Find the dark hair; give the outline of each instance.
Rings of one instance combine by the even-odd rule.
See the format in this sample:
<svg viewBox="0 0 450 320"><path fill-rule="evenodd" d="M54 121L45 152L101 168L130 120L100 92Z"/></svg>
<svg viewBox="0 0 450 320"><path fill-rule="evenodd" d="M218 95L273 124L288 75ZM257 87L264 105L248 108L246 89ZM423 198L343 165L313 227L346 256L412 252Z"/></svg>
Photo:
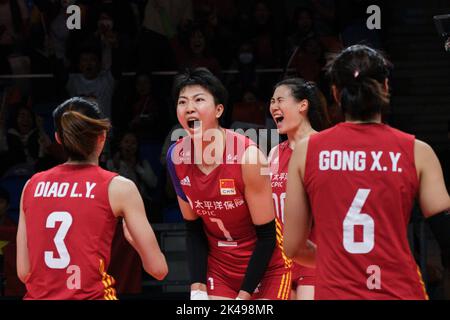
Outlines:
<svg viewBox="0 0 450 320"><path fill-rule="evenodd" d="M71 160L85 160L95 149L97 141L97 137L104 131L108 131L111 127L109 119L103 117L101 111L96 103L80 97L75 97L65 101L54 110L53 115L55 127L64 148Z"/></svg>
<svg viewBox="0 0 450 320"><path fill-rule="evenodd" d="M307 117L313 128L320 131L330 126L330 119L327 111L326 100L315 83L310 81L306 82L304 79L298 78L287 78L279 82L274 86L274 90L283 85L289 87L292 96L296 101L300 101L304 99L308 100L308 108Z"/></svg>
<svg viewBox="0 0 450 320"><path fill-rule="evenodd" d="M385 112L389 104L389 94L384 88L384 81L388 77L391 64L384 56L383 54L365 45L354 45L345 49L339 54L335 58L331 63L328 71L331 78L331 83L335 85L340 95L340 101L341 107L344 113L353 119L364 120L368 120L376 114Z"/></svg>
<svg viewBox="0 0 450 320"><path fill-rule="evenodd" d="M215 76L206 68L196 68L194 69L187 69L183 72L178 74L175 78L172 93L174 100L177 101L180 93L185 87L194 85L198 85L202 87L208 91L214 97L214 101L216 105L221 104L225 105L227 101L228 95L227 91L220 80Z"/></svg>

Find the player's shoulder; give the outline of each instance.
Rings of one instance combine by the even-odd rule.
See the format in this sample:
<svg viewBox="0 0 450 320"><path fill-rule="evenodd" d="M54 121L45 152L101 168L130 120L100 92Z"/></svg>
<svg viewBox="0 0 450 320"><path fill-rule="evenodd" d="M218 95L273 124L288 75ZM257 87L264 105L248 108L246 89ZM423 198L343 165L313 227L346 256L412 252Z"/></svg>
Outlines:
<svg viewBox="0 0 450 320"><path fill-rule="evenodd" d="M431 146L427 143L418 139L414 139L414 153L416 161L416 163L420 163L421 161L426 162L427 162L433 157L435 157L435 153Z"/></svg>
<svg viewBox="0 0 450 320"><path fill-rule="evenodd" d="M110 188L111 188L117 191L127 191L127 190L136 188L136 184L130 179L127 178L120 175L115 175L117 176L113 177L110 184Z"/></svg>
<svg viewBox="0 0 450 320"><path fill-rule="evenodd" d="M415 136L413 135L396 128L392 127L391 126L387 124L383 124L383 127L393 135L397 137L397 138L409 140L415 140Z"/></svg>

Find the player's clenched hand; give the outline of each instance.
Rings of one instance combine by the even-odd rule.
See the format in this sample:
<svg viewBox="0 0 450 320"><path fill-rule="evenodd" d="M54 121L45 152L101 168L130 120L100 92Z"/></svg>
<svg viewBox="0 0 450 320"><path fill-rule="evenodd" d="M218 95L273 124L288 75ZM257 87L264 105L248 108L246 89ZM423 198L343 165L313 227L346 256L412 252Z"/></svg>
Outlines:
<svg viewBox="0 0 450 320"><path fill-rule="evenodd" d="M249 300L251 299L251 295L247 292L242 290L240 290L238 296L237 295L236 300Z"/></svg>

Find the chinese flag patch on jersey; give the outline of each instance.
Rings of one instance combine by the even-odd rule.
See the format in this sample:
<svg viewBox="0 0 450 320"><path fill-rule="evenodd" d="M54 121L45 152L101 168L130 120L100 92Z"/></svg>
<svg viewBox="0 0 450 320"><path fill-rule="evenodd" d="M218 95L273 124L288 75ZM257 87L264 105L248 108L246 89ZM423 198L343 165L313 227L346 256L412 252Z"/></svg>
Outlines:
<svg viewBox="0 0 450 320"><path fill-rule="evenodd" d="M235 186L234 179L221 179L219 180L220 190L220 194L223 195L236 195L236 191Z"/></svg>

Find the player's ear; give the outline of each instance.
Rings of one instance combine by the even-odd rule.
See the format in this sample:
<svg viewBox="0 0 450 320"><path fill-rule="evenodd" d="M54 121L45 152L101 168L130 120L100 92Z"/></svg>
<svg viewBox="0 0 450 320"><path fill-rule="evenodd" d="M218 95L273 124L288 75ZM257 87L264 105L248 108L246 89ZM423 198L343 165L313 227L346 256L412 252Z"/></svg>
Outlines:
<svg viewBox="0 0 450 320"><path fill-rule="evenodd" d="M54 137L55 135L55 141L56 139L57 143L62 145L62 142L59 136L58 132L55 132Z"/></svg>
<svg viewBox="0 0 450 320"><path fill-rule="evenodd" d="M103 143L105 143L107 136L107 134L105 130L98 136L98 142Z"/></svg>
<svg viewBox="0 0 450 320"><path fill-rule="evenodd" d="M220 118L223 113L224 109L224 108L223 104L218 104L220 105L216 105L216 117L217 119Z"/></svg>
<svg viewBox="0 0 450 320"><path fill-rule="evenodd" d="M302 113L307 112L307 111L309 107L309 101L306 99L304 99L299 102L299 112Z"/></svg>

